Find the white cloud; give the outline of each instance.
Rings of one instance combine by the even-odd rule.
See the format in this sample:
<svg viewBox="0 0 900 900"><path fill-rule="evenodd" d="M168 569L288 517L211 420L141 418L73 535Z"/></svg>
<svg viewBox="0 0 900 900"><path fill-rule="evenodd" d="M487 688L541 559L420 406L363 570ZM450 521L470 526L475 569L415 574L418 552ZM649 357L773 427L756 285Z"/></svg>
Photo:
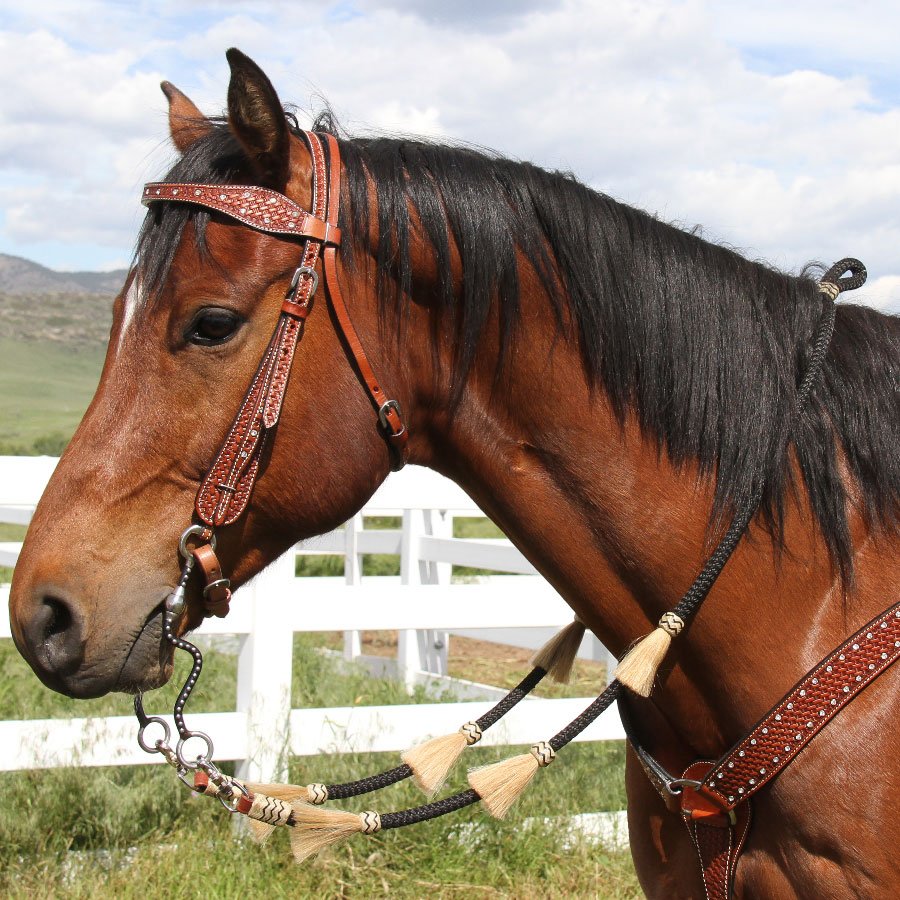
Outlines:
<svg viewBox="0 0 900 900"><path fill-rule="evenodd" d="M131 6L93 0L84 16L59 1L50 14L20 10L0 40L0 77L18 87L0 98L0 149L6 172L0 183L0 202L8 212L0 234L22 249L41 229L57 227L76 241L129 249L138 215L135 189L141 180L162 170L158 146L167 133L158 81L167 76L209 112L222 111L227 81L224 48L237 45L261 62L284 99L309 108L326 96L346 126L437 135L488 146L508 155L571 170L581 179L625 201L687 224L704 223L707 234L794 271L811 259L831 260L849 254L863 257L879 286L872 298L887 297L884 278L900 277L900 105L900 68L890 36L900 30L900 13L887 3L870 3L861 11L833 2L733 4L717 0L651 0L638 4L601 4L578 0L493 4L490 16L475 21L488 5L360 0L323 7L310 2L166 2ZM102 200L104 214L83 210L91 195ZM92 37L96 21L101 21L101 38ZM80 221L57 224L82 212Z"/></svg>

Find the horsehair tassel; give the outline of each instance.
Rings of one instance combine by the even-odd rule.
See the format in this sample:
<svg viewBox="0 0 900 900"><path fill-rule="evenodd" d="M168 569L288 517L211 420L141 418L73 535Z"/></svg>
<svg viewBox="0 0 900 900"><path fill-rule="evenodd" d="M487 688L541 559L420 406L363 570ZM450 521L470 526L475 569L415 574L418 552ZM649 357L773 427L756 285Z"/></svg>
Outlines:
<svg viewBox="0 0 900 900"><path fill-rule="evenodd" d="M263 784L250 783L246 785L256 797L261 796L274 802L282 802L288 806L296 802L315 804L324 804L328 798L328 792L326 786L322 784L311 784L304 787L286 784ZM264 843L278 824L287 824L282 822L271 823L266 819L254 815L250 812L248 821L248 825L252 839L259 844Z"/></svg>
<svg viewBox="0 0 900 900"><path fill-rule="evenodd" d="M555 758L556 754L550 743L542 741L532 746L529 752L500 762L470 770L468 777L470 787L477 792L490 814L496 818L503 818L517 799L529 784L539 769L548 766Z"/></svg>
<svg viewBox="0 0 900 900"><path fill-rule="evenodd" d="M301 862L329 847L343 842L358 833L371 835L381 830L381 817L377 812L369 811L358 814L342 811L325 809L298 802L294 804L290 834L290 840L292 852L297 862Z"/></svg>
<svg viewBox="0 0 900 900"><path fill-rule="evenodd" d="M684 626L684 620L674 612L668 611L661 617L657 628L632 647L618 664L613 677L634 692L644 697L649 697L652 690L657 672L668 651L674 637L678 637Z"/></svg>
<svg viewBox="0 0 900 900"><path fill-rule="evenodd" d="M558 683L569 683L575 659L587 627L577 618L551 638L530 660L530 665L542 668Z"/></svg>
<svg viewBox="0 0 900 900"><path fill-rule="evenodd" d="M449 773L466 747L476 744L482 737L482 729L476 721L470 721L461 726L455 733L434 738L411 748L403 753L401 758L412 770L414 783L430 797L434 796L442 787Z"/></svg>
<svg viewBox="0 0 900 900"><path fill-rule="evenodd" d="M434 796L441 788L464 750L478 742L482 736L482 727L476 721L466 723L457 732L435 738L413 747L402 754L402 760L411 768L416 785L430 797ZM530 663L534 668L543 670L561 684L569 681L576 655L587 627L577 619L556 634L536 652Z"/></svg>

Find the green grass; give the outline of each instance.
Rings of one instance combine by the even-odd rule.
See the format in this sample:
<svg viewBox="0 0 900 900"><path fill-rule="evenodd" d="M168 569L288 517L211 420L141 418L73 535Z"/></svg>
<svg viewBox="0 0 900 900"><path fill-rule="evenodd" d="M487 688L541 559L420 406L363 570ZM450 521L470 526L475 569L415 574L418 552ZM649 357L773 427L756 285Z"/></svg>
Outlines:
<svg viewBox="0 0 900 900"><path fill-rule="evenodd" d="M111 767L20 772L0 775L0 897L143 897L150 896L238 898L251 897L502 897L531 898L560 897L640 898L629 854L582 842L566 843L563 830L542 819L585 811L614 810L624 808L623 746L613 742L570 745L550 771L540 774L504 822L492 822L477 807L418 826L357 839L300 868L292 863L284 833L263 847L236 841L229 818L217 803L190 795L167 767ZM293 703L307 706L434 701L453 697L406 696L396 683L373 679L361 672L344 676L316 648L323 638L300 634L295 641ZM8 641L0 641L0 684L10 686L0 694L0 718L124 714L131 708L127 697L71 702L42 688ZM395 765L397 754L352 754L291 760L290 777L296 783L345 781ZM235 657L209 650L192 711L220 710L234 703ZM423 798L408 781L376 794L340 804L341 808L393 810L420 804ZM483 764L515 753L515 748L475 748L466 755L469 764ZM148 697L149 710L171 706L174 687ZM459 766L447 791L465 788L464 768Z"/></svg>
<svg viewBox="0 0 900 900"><path fill-rule="evenodd" d="M97 347L81 348L76 352L61 344L40 341L28 342L0 336L0 452L34 452L44 446L45 452L58 453L75 429L90 401L98 382L105 351Z"/></svg>

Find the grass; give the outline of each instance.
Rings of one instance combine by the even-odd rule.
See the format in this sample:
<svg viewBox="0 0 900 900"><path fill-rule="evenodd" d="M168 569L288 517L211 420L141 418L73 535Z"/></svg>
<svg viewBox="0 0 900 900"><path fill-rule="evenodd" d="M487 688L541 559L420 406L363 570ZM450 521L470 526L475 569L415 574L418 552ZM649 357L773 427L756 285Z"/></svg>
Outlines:
<svg viewBox="0 0 900 900"><path fill-rule="evenodd" d="M88 347L73 351L64 345L41 341L28 342L0 336L0 450L5 453L34 452L44 446L45 452L58 453L75 429L91 399L99 379L104 353L100 347Z"/></svg>
<svg viewBox="0 0 900 900"><path fill-rule="evenodd" d="M208 896L221 897L424 897L573 897L624 898L641 897L628 853L566 839L564 832L544 818L582 812L624 808L623 746L615 742L571 745L548 773L539 775L505 822L492 822L477 807L415 827L357 839L300 868L292 863L284 834L264 847L236 842L229 818L215 803L190 795L166 767L119 767L34 771L0 775L0 897L141 897L158 893L176 897ZM320 706L452 700L451 696L407 696L397 683L371 678L364 672L339 675L333 662L318 651L322 636L297 635L292 695L295 705ZM8 640L0 643L0 718L128 714L131 705L125 696L74 702L45 690L35 679ZM352 754L291 760L290 775L293 782L340 782L396 765L396 754ZM194 712L228 707L235 693L235 657L211 650L195 698ZM342 808L392 810L420 804L423 798L407 781L375 795L340 804ZM468 763L481 764L513 754L514 748L468 750ZM147 706L153 710L170 707L175 691L170 687L154 694ZM458 768L448 791L465 788L463 767ZM184 675L183 661L173 682Z"/></svg>

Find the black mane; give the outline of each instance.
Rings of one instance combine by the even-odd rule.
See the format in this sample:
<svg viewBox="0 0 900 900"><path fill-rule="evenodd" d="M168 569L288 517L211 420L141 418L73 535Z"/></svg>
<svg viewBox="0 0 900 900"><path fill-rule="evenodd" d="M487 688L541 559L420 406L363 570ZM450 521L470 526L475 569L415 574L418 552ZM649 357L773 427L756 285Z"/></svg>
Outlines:
<svg viewBox="0 0 900 900"><path fill-rule="evenodd" d="M588 379L607 394L618 416L635 415L643 429L676 464L694 462L717 481L713 523L719 523L764 481L763 517L780 547L784 500L793 486L785 449L790 442L816 519L845 584L850 585L853 572L847 506L853 501L873 528L897 529L900 516L900 319L863 306L840 302L825 370L800 421L792 414L796 392L824 302L812 277L786 275L589 189L572 177L467 148L396 138L343 139L327 114L315 126L338 135L346 175L340 214L346 249L369 239L367 176L376 184L378 225L377 277L384 306L394 306L410 287L411 204L435 252L440 276L440 300L458 327L454 390L462 391L492 304L500 302L500 341L506 349L515 342L519 308L517 247L531 259L555 309L560 330L577 343ZM207 213L162 203L149 212L138 241L136 260L150 289L161 286L186 223L193 218L201 245ZM223 125L189 149L168 175L168 181L237 181L250 176L235 140ZM450 272L450 240L461 256L463 284L453 286ZM845 465L859 487L851 499L840 473Z"/></svg>

